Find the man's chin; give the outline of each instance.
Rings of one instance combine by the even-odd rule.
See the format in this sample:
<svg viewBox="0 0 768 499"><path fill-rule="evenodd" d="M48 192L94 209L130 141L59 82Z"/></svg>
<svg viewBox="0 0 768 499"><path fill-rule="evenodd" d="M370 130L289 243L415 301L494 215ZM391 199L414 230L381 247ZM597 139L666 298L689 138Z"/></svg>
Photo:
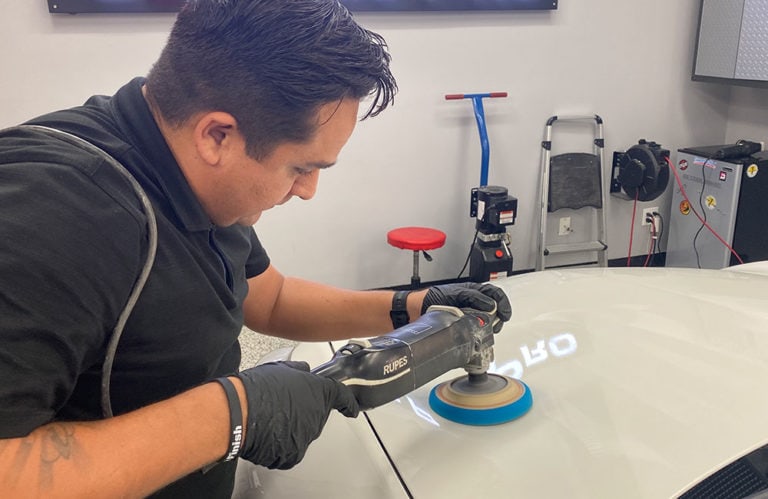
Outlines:
<svg viewBox="0 0 768 499"><path fill-rule="evenodd" d="M260 213L246 217L242 218L241 219L237 221L237 224L245 226L251 226L255 224L259 220L261 216L261 211Z"/></svg>

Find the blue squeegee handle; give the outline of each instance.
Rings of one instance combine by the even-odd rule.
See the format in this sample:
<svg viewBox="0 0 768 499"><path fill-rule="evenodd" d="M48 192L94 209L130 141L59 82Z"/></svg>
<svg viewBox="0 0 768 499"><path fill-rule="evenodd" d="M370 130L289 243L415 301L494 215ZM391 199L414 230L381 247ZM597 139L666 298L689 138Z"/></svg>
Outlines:
<svg viewBox="0 0 768 499"><path fill-rule="evenodd" d="M493 343L493 315L469 309L460 310L454 307L431 307L426 313L410 323L387 334L369 340L353 340L338 350L330 361L313 369L313 373L336 379L351 388L362 410L366 410L382 405L407 394L417 388L451 370L458 368L481 368L483 358L488 359Z"/></svg>
<svg viewBox="0 0 768 499"><path fill-rule="evenodd" d="M482 98L492 98L507 97L507 92L491 92L489 93L463 94L449 94L445 95L445 100L468 99L472 99L473 103L473 108L477 124L481 145L481 171L480 186L486 186L488 181L490 150Z"/></svg>

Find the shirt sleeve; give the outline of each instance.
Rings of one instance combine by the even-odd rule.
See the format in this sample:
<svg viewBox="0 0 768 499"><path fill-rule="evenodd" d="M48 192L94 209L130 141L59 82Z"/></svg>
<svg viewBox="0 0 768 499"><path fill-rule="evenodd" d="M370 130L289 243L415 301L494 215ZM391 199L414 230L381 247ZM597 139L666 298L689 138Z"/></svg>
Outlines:
<svg viewBox="0 0 768 499"><path fill-rule="evenodd" d="M270 260L268 255L258 239L258 237L251 226L250 231L251 250L246 263L246 277L249 278L257 276L266 271L270 264Z"/></svg>
<svg viewBox="0 0 768 499"><path fill-rule="evenodd" d="M108 334L112 329L139 271L143 228L136 215L116 206L115 199L81 170L45 162L9 163L8 156L0 150L0 256L0 438L20 437L51 421L70 396L79 375L84 369L101 361L101 353Z"/></svg>

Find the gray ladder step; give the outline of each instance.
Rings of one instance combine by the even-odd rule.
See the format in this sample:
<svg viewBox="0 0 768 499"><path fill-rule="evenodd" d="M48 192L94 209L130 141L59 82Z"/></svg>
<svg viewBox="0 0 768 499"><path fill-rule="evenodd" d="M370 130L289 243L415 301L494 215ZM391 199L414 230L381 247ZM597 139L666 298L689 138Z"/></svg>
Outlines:
<svg viewBox="0 0 768 499"><path fill-rule="evenodd" d="M589 241L587 242L568 244L563 244L551 245L544 248L544 255L557 254L574 253L578 252L595 251L604 251L607 249L607 245L601 241Z"/></svg>

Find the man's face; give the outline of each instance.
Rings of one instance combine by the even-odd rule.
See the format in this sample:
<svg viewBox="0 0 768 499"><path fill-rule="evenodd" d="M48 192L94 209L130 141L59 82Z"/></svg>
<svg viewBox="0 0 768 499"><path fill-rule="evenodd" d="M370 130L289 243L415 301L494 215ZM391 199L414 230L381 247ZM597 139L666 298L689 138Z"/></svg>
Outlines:
<svg viewBox="0 0 768 499"><path fill-rule="evenodd" d="M266 158L256 160L246 155L244 140L236 158L230 158L235 164L232 168L224 189L219 189L220 196L214 221L221 226L237 223L243 225L253 225L264 211L286 202L295 196L305 200L311 199L316 191L320 170L332 166L356 126L359 101L354 99L345 99L340 102L332 102L321 107L317 115L318 128L313 137L307 143L285 143L280 145Z"/></svg>

